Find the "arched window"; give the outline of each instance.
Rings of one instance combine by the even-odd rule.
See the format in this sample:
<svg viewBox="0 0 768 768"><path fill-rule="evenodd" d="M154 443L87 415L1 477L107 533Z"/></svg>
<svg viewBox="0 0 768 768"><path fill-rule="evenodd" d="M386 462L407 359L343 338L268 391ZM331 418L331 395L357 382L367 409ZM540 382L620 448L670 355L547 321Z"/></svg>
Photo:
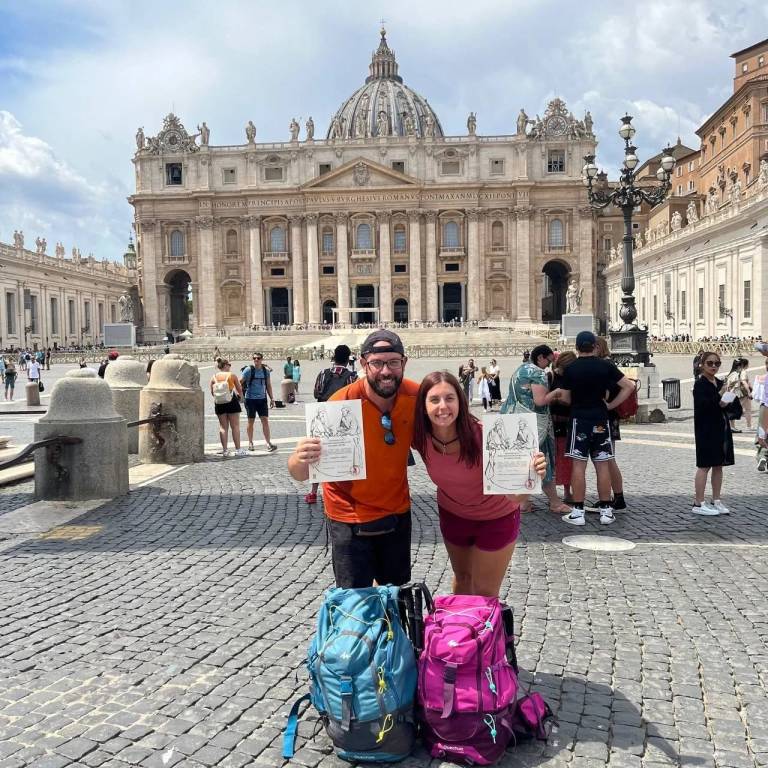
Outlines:
<svg viewBox="0 0 768 768"><path fill-rule="evenodd" d="M322 253L329 254L333 253L334 249L334 238L333 229L330 227L325 227L322 231Z"/></svg>
<svg viewBox="0 0 768 768"><path fill-rule="evenodd" d="M184 235L181 230L173 230L170 235L170 255L174 257L181 257L185 255L185 248Z"/></svg>
<svg viewBox="0 0 768 768"><path fill-rule="evenodd" d="M565 246L564 233L564 229L562 220L556 218L549 221L548 234L548 243L550 248L561 248Z"/></svg>
<svg viewBox="0 0 768 768"><path fill-rule="evenodd" d="M491 228L492 244L493 247L500 247L504 245L504 229L502 221L494 221Z"/></svg>
<svg viewBox="0 0 768 768"><path fill-rule="evenodd" d="M286 239L284 227L278 225L273 227L270 231L270 252L286 252Z"/></svg>
<svg viewBox="0 0 768 768"><path fill-rule="evenodd" d="M227 254L234 254L238 253L238 241L237 230L231 229L227 231L226 236L225 246Z"/></svg>
<svg viewBox="0 0 768 768"><path fill-rule="evenodd" d="M359 250L369 250L373 248L371 234L371 226L367 223L360 223L356 229L356 248Z"/></svg>
<svg viewBox="0 0 768 768"><path fill-rule="evenodd" d="M395 322L408 322L408 300L401 298L395 300L394 307L393 318Z"/></svg>
<svg viewBox="0 0 768 768"><path fill-rule="evenodd" d="M394 231L394 253L405 253L407 248L406 230L404 225L400 224L395 226Z"/></svg>
<svg viewBox="0 0 768 768"><path fill-rule="evenodd" d="M459 225L454 221L447 221L443 227L443 240L442 244L444 248L457 248L460 246L459 235Z"/></svg>

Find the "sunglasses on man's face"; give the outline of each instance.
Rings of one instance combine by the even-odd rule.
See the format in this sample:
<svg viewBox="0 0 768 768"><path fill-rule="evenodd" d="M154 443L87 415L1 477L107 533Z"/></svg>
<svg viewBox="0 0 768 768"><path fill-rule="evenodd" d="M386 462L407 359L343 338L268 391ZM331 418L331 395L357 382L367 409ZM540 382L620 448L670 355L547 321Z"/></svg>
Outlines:
<svg viewBox="0 0 768 768"><path fill-rule="evenodd" d="M391 416L388 412L381 415L380 422L382 427L385 431L384 436L384 442L388 445L394 445L396 441L394 433L392 431L392 423Z"/></svg>

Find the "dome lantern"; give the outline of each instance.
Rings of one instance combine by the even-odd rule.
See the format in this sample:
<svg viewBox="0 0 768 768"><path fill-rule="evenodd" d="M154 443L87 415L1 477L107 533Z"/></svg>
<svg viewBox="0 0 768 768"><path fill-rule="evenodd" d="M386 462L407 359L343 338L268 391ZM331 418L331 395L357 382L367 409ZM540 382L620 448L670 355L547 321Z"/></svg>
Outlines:
<svg viewBox="0 0 768 768"><path fill-rule="evenodd" d="M372 55L371 63L369 66L369 75L366 79L366 84L377 79L391 79L402 84L402 79L398 74L398 67L394 53L387 44L385 27L384 29L383 25L380 31L381 39L378 49Z"/></svg>

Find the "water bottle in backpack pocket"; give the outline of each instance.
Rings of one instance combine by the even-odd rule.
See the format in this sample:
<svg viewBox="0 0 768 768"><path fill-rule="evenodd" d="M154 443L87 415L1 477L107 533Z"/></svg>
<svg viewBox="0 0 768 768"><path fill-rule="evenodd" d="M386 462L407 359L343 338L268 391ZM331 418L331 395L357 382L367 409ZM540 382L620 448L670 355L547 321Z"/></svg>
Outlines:
<svg viewBox="0 0 768 768"><path fill-rule="evenodd" d="M317 631L310 645L307 662L310 679L310 700L319 713L338 756L351 762L395 762L411 754L415 741L414 702L417 674L413 650L400 622L398 606L398 587L380 587L360 589L331 589L326 592L318 618ZM291 711L284 741L283 757L292 758L299 700Z"/></svg>

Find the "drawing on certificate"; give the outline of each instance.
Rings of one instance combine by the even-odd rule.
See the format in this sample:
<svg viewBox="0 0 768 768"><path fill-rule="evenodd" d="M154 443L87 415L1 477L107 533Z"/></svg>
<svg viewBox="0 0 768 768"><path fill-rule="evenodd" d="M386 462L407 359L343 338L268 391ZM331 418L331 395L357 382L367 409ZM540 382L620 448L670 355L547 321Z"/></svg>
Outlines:
<svg viewBox="0 0 768 768"><path fill-rule="evenodd" d="M532 457L538 450L538 432L535 414L519 413L517 414L487 414L482 417L483 433L483 453L484 493L488 495L519 494L541 493L541 482L532 465Z"/></svg>
<svg viewBox="0 0 768 768"><path fill-rule="evenodd" d="M366 478L365 456L363 448L362 405L360 400L347 400L307 404L306 411L307 436L321 438L321 452L320 459L317 463L310 465L310 481L315 482L324 482L358 480Z"/></svg>

